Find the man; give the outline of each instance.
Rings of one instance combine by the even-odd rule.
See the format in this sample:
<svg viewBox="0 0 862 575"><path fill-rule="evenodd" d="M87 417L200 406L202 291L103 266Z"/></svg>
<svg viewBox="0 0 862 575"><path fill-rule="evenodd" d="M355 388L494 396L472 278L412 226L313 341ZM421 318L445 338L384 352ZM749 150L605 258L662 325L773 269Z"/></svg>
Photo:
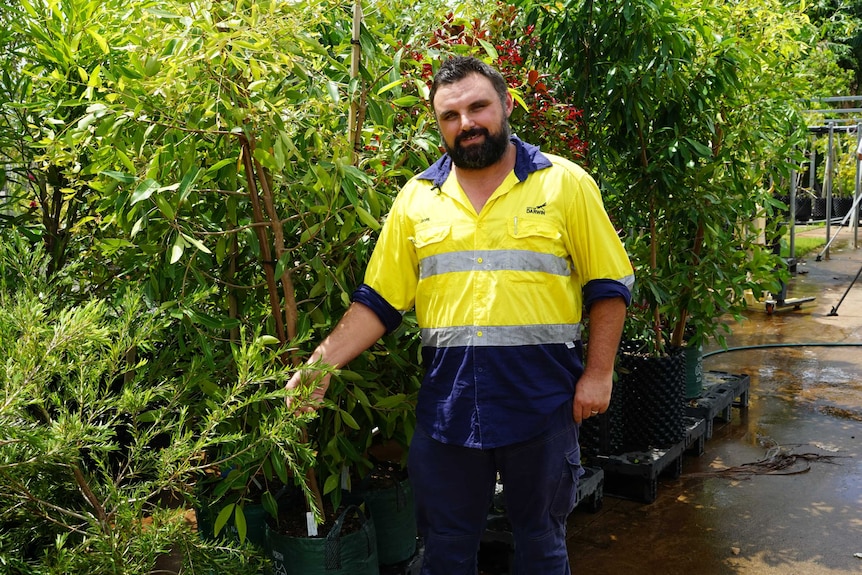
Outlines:
<svg viewBox="0 0 862 575"><path fill-rule="evenodd" d="M410 447L408 466L416 500L417 519L425 547L422 575L476 575L477 552L499 472L503 484L507 515L512 524L517 574L570 574L565 539L565 521L575 504L577 481L581 473L577 424L607 409L610 400L614 362L633 280L631 264L605 212L595 182L574 163L543 153L510 134L508 122L514 102L500 73L474 58L458 57L444 63L434 80L429 96L447 153L426 171L406 183L393 205L366 271L365 283L354 292L352 305L336 327L308 359L340 368L398 325L403 312L415 306L422 339L425 374L417 405L417 428ZM585 366L582 360L581 325L582 308L589 312L589 342ZM291 389L310 379L301 369L287 385ZM326 376L311 397L319 402L329 384Z"/></svg>

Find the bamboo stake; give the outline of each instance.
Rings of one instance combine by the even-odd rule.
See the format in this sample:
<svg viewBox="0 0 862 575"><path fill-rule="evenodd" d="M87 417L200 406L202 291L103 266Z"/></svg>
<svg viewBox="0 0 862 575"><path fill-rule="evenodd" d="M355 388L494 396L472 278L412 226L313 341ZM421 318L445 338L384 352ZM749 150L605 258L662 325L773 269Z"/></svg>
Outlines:
<svg viewBox="0 0 862 575"><path fill-rule="evenodd" d="M362 10L360 0L356 0L354 4L353 17L352 37L351 41L352 47L352 53L350 73L351 82L358 77L361 51L360 38L362 15ZM355 159L359 140L359 135L357 129L357 119L359 106L356 98L351 98L348 122L348 133L350 148L350 156L351 164L355 163Z"/></svg>

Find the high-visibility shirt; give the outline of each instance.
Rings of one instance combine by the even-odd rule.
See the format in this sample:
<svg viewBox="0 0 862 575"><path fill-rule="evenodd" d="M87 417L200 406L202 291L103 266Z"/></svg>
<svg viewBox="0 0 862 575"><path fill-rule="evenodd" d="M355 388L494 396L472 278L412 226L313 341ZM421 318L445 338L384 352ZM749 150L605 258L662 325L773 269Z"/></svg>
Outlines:
<svg viewBox="0 0 862 575"><path fill-rule="evenodd" d="M580 166L511 137L518 151L514 168L477 214L458 182L448 155L408 182L396 197L369 262L363 284L353 293L353 299L373 309L390 331L399 325L402 313L414 307L421 332L423 362L426 370L417 401L417 424L439 441L468 447L493 448L529 439L543 431L549 415L574 396L575 385L583 370L581 335L582 310L598 299L621 297L629 304L634 277L631 263L605 211L595 182Z"/></svg>

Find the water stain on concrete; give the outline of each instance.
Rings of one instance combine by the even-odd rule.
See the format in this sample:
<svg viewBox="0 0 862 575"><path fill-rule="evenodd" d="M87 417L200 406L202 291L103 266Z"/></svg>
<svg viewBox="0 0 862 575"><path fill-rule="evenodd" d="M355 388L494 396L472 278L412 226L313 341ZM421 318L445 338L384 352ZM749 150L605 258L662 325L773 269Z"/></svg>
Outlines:
<svg viewBox="0 0 862 575"><path fill-rule="evenodd" d="M682 476L675 479L660 479L658 498L649 504L606 496L598 513L575 510L569 521L569 548L573 573L612 575L836 575L862 574L862 509L862 347L862 283L846 290L862 263L860 251L833 248L830 260L801 262L800 271L788 284L788 297L816 297L813 303L768 314L762 309L752 309L741 323L732 320L733 334L728 340L729 348L781 344L787 347L744 349L713 355L705 359L705 369L749 375L750 399L747 411L734 407L729 423L717 422L702 456L684 455ZM764 462L777 453L795 459L791 474L772 474L766 465L759 474L732 474L725 470ZM829 313L846 292L837 316Z"/></svg>

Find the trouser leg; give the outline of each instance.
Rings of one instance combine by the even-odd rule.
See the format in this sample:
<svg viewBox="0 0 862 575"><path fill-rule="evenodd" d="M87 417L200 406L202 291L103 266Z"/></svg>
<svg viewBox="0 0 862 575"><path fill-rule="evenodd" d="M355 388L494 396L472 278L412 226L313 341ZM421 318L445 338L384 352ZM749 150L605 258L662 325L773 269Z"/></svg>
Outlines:
<svg viewBox="0 0 862 575"><path fill-rule="evenodd" d="M412 439L409 455L409 469L416 505L417 526L425 546L421 575L476 575L478 550L494 491L496 476L493 452L443 444L436 441L418 428Z"/></svg>
<svg viewBox="0 0 862 575"><path fill-rule="evenodd" d="M577 482L583 471L580 465L580 452L578 442L578 430L572 418L571 407L568 403L554 414L552 426L541 437L499 450L498 462L503 483L507 515L512 525L515 542L515 575L569 575L570 571L566 545L566 520L576 504Z"/></svg>

